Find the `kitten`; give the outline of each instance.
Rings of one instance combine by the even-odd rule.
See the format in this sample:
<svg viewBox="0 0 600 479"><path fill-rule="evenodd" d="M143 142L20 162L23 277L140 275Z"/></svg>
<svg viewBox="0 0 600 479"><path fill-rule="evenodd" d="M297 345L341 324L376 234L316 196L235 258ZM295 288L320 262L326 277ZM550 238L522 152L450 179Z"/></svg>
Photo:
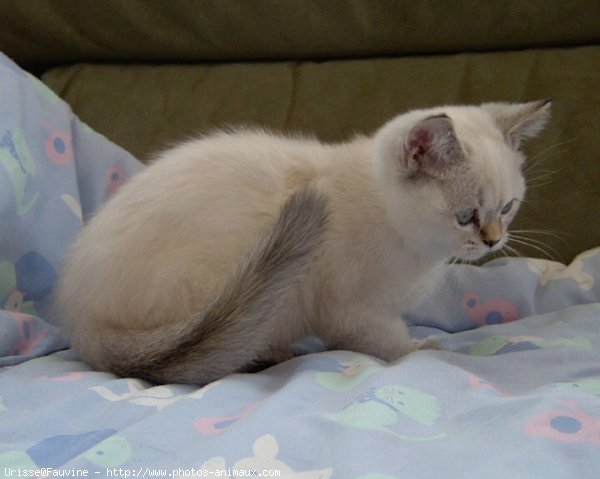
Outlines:
<svg viewBox="0 0 600 479"><path fill-rule="evenodd" d="M524 140L537 135L550 115L549 100L520 104L491 103L478 106L452 106L413 111L394 118L371 137L360 137L343 144L323 144L313 140L280 137L260 131L223 132L181 145L165 153L121 189L99 211L79 235L63 272L58 296L65 315L64 324L82 358L98 369L160 382L208 383L230 373L249 370L254 363L291 358L291 344L300 338L315 334L332 348L355 350L391 361L428 344L412 341L399 314L428 294L434 270L453 256L471 261L504 247L508 227L526 191L521 169L525 156L518 150Z"/></svg>

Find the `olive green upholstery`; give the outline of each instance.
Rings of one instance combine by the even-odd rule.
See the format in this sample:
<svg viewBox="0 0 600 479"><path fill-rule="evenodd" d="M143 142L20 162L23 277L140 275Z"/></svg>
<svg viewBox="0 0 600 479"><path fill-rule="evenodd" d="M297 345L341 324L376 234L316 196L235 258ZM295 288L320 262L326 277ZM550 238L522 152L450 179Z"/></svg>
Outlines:
<svg viewBox="0 0 600 479"><path fill-rule="evenodd" d="M65 99L85 122L143 160L174 142L224 126L251 125L312 135L327 141L342 140L357 132L371 132L395 114L413 108L442 104L530 100L549 97L554 99L554 117L542 135L526 147L533 159L528 170L531 187L515 228L557 231L561 238L537 234L534 238L557 250L556 258L566 262L582 250L600 245L600 4L596 1L375 1L341 0L281 1L216 0L212 1L30 1L2 2L0 49L25 67L41 75L43 81ZM540 251L523 248L524 254L540 256Z"/></svg>
<svg viewBox="0 0 600 479"><path fill-rule="evenodd" d="M207 62L370 57L584 45L600 42L600 4L594 0L500 0L217 0L1 0L2 48L22 63L127 62Z"/></svg>

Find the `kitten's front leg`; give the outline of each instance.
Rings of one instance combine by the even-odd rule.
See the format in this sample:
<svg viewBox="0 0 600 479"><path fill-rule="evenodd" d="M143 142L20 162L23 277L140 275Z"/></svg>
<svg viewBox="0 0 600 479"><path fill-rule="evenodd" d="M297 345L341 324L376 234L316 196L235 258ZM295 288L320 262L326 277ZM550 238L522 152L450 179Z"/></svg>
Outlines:
<svg viewBox="0 0 600 479"><path fill-rule="evenodd" d="M376 321L372 318L365 320L353 321L348 329L330 342L332 348L349 350L374 356L389 362L394 362L410 352L422 349L440 349L432 340L415 340L411 338L406 325L402 319L397 317L379 317Z"/></svg>
<svg viewBox="0 0 600 479"><path fill-rule="evenodd" d="M253 359L253 361L241 369L240 372L251 373L261 371L291 359L294 357L293 351L289 348L283 348L279 349L275 348L271 348Z"/></svg>
<svg viewBox="0 0 600 479"><path fill-rule="evenodd" d="M414 350L442 350L442 349L438 343L434 340L430 338L426 338L424 339L418 340L414 339L413 341L415 348Z"/></svg>

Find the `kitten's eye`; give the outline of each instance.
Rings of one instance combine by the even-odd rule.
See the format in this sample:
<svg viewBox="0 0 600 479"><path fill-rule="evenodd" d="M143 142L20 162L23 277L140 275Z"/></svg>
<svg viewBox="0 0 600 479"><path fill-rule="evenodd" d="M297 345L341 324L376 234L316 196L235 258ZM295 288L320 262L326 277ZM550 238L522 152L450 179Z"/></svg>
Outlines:
<svg viewBox="0 0 600 479"><path fill-rule="evenodd" d="M502 209L501 212L502 215L506 215L512 209L514 202L514 200L510 200Z"/></svg>
<svg viewBox="0 0 600 479"><path fill-rule="evenodd" d="M459 225L464 226L475 221L476 217L477 211L476 209L468 209L463 211L456 214L456 219Z"/></svg>

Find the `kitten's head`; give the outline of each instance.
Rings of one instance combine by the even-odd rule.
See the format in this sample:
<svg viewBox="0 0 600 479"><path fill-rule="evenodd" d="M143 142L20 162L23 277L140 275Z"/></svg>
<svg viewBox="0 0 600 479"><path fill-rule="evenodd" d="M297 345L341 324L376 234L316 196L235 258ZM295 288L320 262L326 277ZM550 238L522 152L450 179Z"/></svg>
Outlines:
<svg viewBox="0 0 600 479"><path fill-rule="evenodd" d="M504 246L508 238L507 230L525 195L525 181L521 169L525 159L520 149L523 141L534 136L542 129L550 114L550 101L544 100L520 104L490 103L479 106L456 106L414 111L397 117L382 128L375 137L375 165L382 184L384 201L389 216L403 238L408 230L423 241L423 247L440 256L452 255L465 260L475 260Z"/></svg>

